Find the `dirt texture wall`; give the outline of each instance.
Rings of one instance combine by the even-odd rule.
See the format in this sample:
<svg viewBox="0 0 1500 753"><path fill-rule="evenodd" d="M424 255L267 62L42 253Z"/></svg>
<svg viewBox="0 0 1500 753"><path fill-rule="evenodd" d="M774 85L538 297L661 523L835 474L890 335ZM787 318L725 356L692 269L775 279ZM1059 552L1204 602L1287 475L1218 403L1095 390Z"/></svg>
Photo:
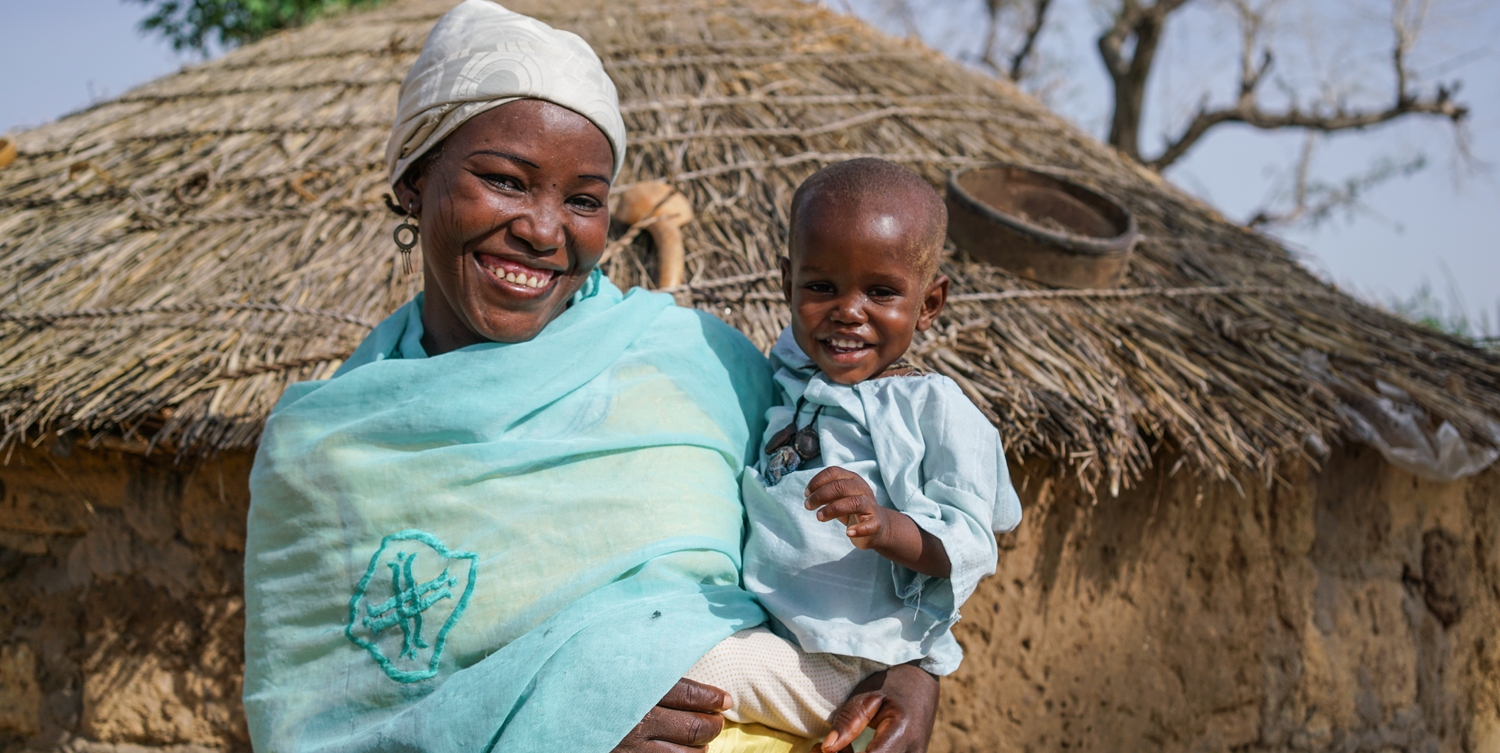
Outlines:
<svg viewBox="0 0 1500 753"><path fill-rule="evenodd" d="M250 455L241 453L173 464L171 456L146 458L136 453L86 448L61 442L48 449L15 448L0 472L0 750L63 750L93 753L130 753L136 745L167 746L182 753L207 748L248 750L248 738L240 705L243 625L242 566Z"/></svg>
<svg viewBox="0 0 1500 753"><path fill-rule="evenodd" d="M1170 478L1171 461L1157 463L1158 475L1134 491L1093 504L1072 485L1046 477L1040 465L1021 469L1027 518L1017 532L1003 537L999 571L970 599L956 633L968 652L961 670L945 685L934 751L1137 751L1500 752L1500 471L1494 468L1462 482L1432 483L1393 468L1367 447L1337 449L1318 473L1308 467L1285 470L1270 490L1254 480L1203 485L1186 472Z"/></svg>
<svg viewBox="0 0 1500 753"><path fill-rule="evenodd" d="M1271 490L1248 478L1203 486L1186 471L1169 478L1170 457L1140 489L1092 505L1068 479L1049 477L1041 464L1016 469L1028 515L1020 530L1003 537L1000 569L966 606L957 632L969 655L958 675L946 681L933 751L1458 751L1492 753L1500 748L1500 470L1450 485L1423 481L1386 465L1372 450L1338 450L1320 472L1293 468ZM16 448L0 475L0 749L116 753L249 749L239 699L243 610L241 572L249 454L186 462L63 444L49 449Z"/></svg>

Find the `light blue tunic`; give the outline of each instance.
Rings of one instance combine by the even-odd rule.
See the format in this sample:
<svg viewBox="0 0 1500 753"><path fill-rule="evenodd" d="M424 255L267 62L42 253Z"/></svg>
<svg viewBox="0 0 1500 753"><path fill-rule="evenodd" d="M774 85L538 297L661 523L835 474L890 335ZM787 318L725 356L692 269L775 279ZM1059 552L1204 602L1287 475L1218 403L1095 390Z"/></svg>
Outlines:
<svg viewBox="0 0 1500 753"><path fill-rule="evenodd" d="M764 482L765 456L744 474L743 493L749 524L743 564L744 583L774 618L773 628L809 652L861 657L890 665L921 659L923 668L940 675L956 671L963 654L950 629L980 579L996 571L997 551L994 533L1012 530L1020 523L1021 507L1010 481L999 434L952 380L938 375L881 378L844 386L827 379L797 346L788 328L770 352L782 403L768 410L764 442L790 422L798 398L807 397L800 424L805 426L818 406L824 407L816 423L822 455L768 488ZM803 506L805 487L819 471L836 465L864 477L880 505L902 511L942 542L953 567L950 579L924 576L851 544L840 521L821 522Z"/></svg>

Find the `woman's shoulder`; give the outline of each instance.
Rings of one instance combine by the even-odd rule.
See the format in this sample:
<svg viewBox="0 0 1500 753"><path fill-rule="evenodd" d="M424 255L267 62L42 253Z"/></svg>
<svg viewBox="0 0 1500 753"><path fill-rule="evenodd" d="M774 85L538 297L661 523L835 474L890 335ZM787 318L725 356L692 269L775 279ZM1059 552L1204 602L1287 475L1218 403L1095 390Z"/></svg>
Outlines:
<svg viewBox="0 0 1500 753"><path fill-rule="evenodd" d="M730 390L752 426L752 434L758 438L763 414L773 401L775 393L770 362L744 334L711 314L694 309L670 305L659 311L652 324L633 346L637 356L661 365L670 361L686 377L703 380L716 388Z"/></svg>
<svg viewBox="0 0 1500 753"><path fill-rule="evenodd" d="M709 347L720 361L764 371L769 378L770 371L769 361L742 332L710 313L695 309L673 305L663 308L646 335L647 342L654 347L691 348Z"/></svg>

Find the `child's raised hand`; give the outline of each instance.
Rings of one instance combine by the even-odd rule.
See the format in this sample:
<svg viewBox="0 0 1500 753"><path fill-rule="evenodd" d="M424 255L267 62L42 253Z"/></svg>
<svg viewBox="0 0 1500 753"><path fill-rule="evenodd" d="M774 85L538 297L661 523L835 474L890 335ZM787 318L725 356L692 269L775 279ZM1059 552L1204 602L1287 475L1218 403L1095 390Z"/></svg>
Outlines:
<svg viewBox="0 0 1500 753"><path fill-rule="evenodd" d="M885 516L889 511L877 504L873 492L866 481L856 474L834 465L815 475L807 487L805 505L808 510L816 510L819 521L840 520L846 527L846 534L858 549L869 549L873 547L886 525Z"/></svg>

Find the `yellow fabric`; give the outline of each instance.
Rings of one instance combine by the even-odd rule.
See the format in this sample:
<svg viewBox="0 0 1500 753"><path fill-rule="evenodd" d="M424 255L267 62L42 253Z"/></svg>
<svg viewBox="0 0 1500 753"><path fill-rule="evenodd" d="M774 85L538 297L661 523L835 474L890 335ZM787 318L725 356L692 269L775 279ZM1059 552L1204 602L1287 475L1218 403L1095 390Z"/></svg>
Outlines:
<svg viewBox="0 0 1500 753"><path fill-rule="evenodd" d="M723 732L705 747L705 753L809 753L816 741L802 738L757 724L742 724L726 721Z"/></svg>

